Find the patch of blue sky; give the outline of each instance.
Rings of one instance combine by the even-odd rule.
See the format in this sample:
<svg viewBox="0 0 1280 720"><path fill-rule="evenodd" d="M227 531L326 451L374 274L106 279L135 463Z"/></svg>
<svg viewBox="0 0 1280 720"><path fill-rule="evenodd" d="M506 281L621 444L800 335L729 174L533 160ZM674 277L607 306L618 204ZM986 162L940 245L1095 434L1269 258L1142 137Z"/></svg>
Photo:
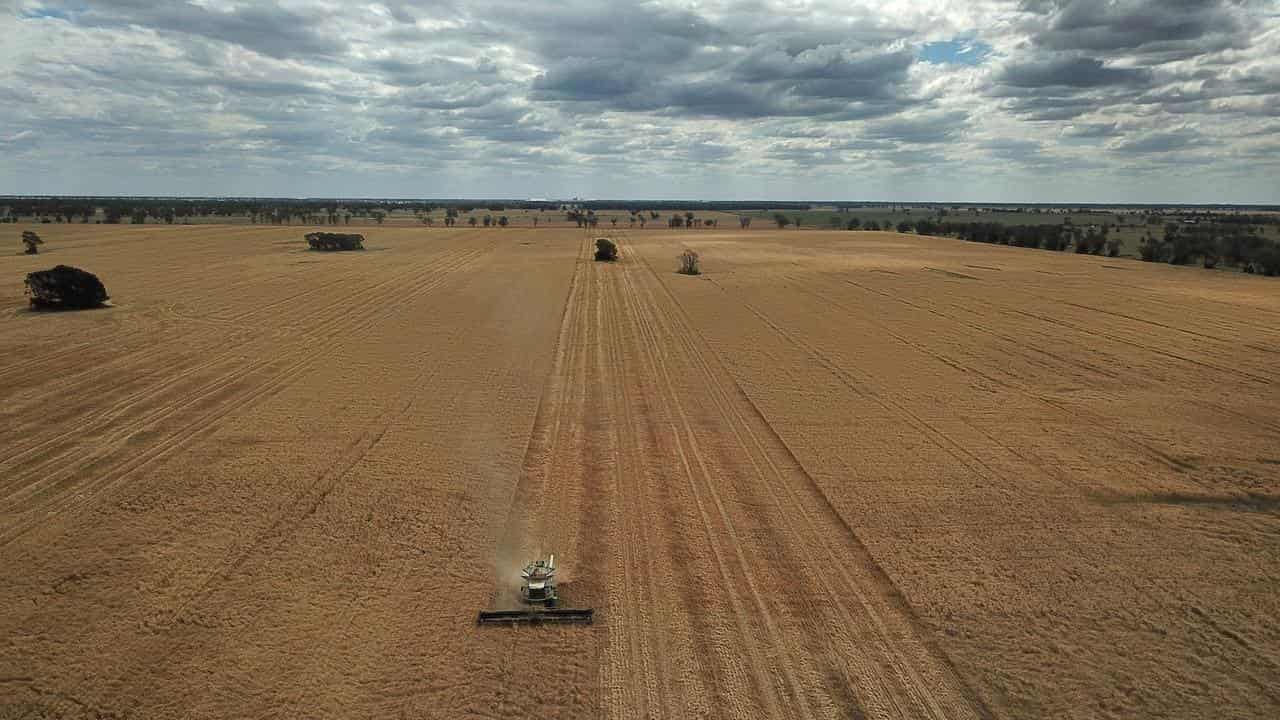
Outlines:
<svg viewBox="0 0 1280 720"><path fill-rule="evenodd" d="M922 61L939 64L954 64L974 66L982 64L990 56L992 49L990 45L976 40L959 38L951 40L930 42L923 44L920 49L919 57Z"/></svg>

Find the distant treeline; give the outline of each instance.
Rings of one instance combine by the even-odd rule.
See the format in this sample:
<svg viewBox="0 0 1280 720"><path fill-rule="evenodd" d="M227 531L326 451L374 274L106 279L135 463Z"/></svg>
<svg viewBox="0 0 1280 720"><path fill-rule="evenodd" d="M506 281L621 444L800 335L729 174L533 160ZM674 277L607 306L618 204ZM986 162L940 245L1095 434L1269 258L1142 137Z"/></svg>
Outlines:
<svg viewBox="0 0 1280 720"><path fill-rule="evenodd" d="M260 222L287 222L292 218L345 220L349 217L375 217L397 211L418 215L451 208L465 214L478 210L497 212L512 210L558 211L567 209L592 210L707 212L744 213L762 211L807 211L822 207L833 207L842 214L873 208L917 209L934 210L945 216L947 210L979 209L1015 213L1111 214L1104 206L1076 205L984 205L964 203L929 203L754 201L611 200L510 200L428 199L417 200L310 198L175 198L153 197L0 197L0 208L8 207L10 216L46 218L53 222L130 222L161 221L197 217L248 217ZM1119 205L1111 207L1127 214L1146 215L1148 223L1157 224L1171 218L1208 218L1217 223L1248 225L1280 225L1280 214L1256 214L1272 208L1257 206L1227 210L1195 206L1135 206Z"/></svg>
<svg viewBox="0 0 1280 720"><path fill-rule="evenodd" d="M497 212L512 210L558 211L567 207L580 210L669 211L716 211L736 213L762 209L766 207L793 210L809 210L809 203L779 202L610 201L497 201L453 200L437 201L297 199L119 198L87 198L22 198L0 199L0 208L8 208L6 218L33 217L49 222L116 223L173 222L196 217L248 217L253 222L276 224L298 221L336 224L349 223L352 217L371 218L380 221L393 211L418 215L440 210L453 210L465 214L478 210Z"/></svg>
<svg viewBox="0 0 1280 720"><path fill-rule="evenodd" d="M423 213L435 209L433 205L394 204L372 201L343 201L340 205L331 200L293 200L283 201L259 200L93 198L0 199L0 207L7 207L9 217L34 217L56 222L102 222L110 224L125 222L142 223L148 220L170 222L186 218L203 217L248 217L257 222L287 222L294 218L321 219L336 224L342 220L349 222L350 217L376 217L380 212L384 217L391 208Z"/></svg>
<svg viewBox="0 0 1280 720"><path fill-rule="evenodd" d="M1158 236L1149 229L1139 245L1139 258L1145 261L1184 265L1198 262L1210 269L1222 264L1270 276L1280 275L1280 244L1260 236L1258 225L1275 224L1273 216L1215 215L1201 223L1164 223L1162 234ZM946 222L925 219L899 222L893 229L904 233L913 231L923 235L956 237L968 241L1061 251L1071 250L1079 254L1118 256L1121 242L1110 235L1113 229L1109 224L1082 226L1065 223L1061 224L1015 225L999 223L968 223ZM1266 220L1252 224L1237 222L1237 216ZM859 229L860 222L855 218L848 222L847 229Z"/></svg>

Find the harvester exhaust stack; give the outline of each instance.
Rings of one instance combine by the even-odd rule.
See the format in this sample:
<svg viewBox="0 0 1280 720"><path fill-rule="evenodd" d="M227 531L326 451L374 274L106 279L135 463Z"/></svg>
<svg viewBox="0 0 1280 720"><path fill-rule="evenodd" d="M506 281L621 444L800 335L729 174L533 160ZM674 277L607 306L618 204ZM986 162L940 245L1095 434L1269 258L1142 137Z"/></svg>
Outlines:
<svg viewBox="0 0 1280 720"><path fill-rule="evenodd" d="M480 611L477 620L479 624L554 623L592 623L594 614L592 609L570 609L558 607L559 600L555 577L555 559L553 554L545 560L539 559L529 563L521 572L522 582L520 589L521 600L528 607L517 610Z"/></svg>

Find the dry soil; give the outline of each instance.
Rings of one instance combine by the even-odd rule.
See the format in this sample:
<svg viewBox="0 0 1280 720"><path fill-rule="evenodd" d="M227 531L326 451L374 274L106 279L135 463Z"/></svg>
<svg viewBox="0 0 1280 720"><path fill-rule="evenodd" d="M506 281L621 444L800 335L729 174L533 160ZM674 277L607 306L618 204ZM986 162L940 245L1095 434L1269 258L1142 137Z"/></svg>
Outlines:
<svg viewBox="0 0 1280 720"><path fill-rule="evenodd" d="M1233 274L880 233L709 229L618 232L620 263L591 262L591 237L577 230L368 228L365 253L310 253L299 228L42 226L46 253L0 260L0 717L975 718L1277 717L1280 702L1280 281ZM476 611L508 603L524 559L556 552L565 602L597 610L591 627L477 627ZM61 262L97 272L114 298L112 308L45 315L23 310L22 275ZM675 275L675 255L687 246L702 253L704 276Z"/></svg>

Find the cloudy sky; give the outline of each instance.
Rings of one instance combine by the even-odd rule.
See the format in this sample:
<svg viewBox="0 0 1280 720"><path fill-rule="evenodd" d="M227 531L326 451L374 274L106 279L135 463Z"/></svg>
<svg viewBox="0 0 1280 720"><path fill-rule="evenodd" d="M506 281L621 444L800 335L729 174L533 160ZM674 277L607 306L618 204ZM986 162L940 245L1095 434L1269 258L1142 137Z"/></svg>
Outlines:
<svg viewBox="0 0 1280 720"><path fill-rule="evenodd" d="M1280 3L1276 0L813 0L686 1L388 0L376 4L343 0L0 0L0 193L449 197L962 200L985 202L1280 202Z"/></svg>

